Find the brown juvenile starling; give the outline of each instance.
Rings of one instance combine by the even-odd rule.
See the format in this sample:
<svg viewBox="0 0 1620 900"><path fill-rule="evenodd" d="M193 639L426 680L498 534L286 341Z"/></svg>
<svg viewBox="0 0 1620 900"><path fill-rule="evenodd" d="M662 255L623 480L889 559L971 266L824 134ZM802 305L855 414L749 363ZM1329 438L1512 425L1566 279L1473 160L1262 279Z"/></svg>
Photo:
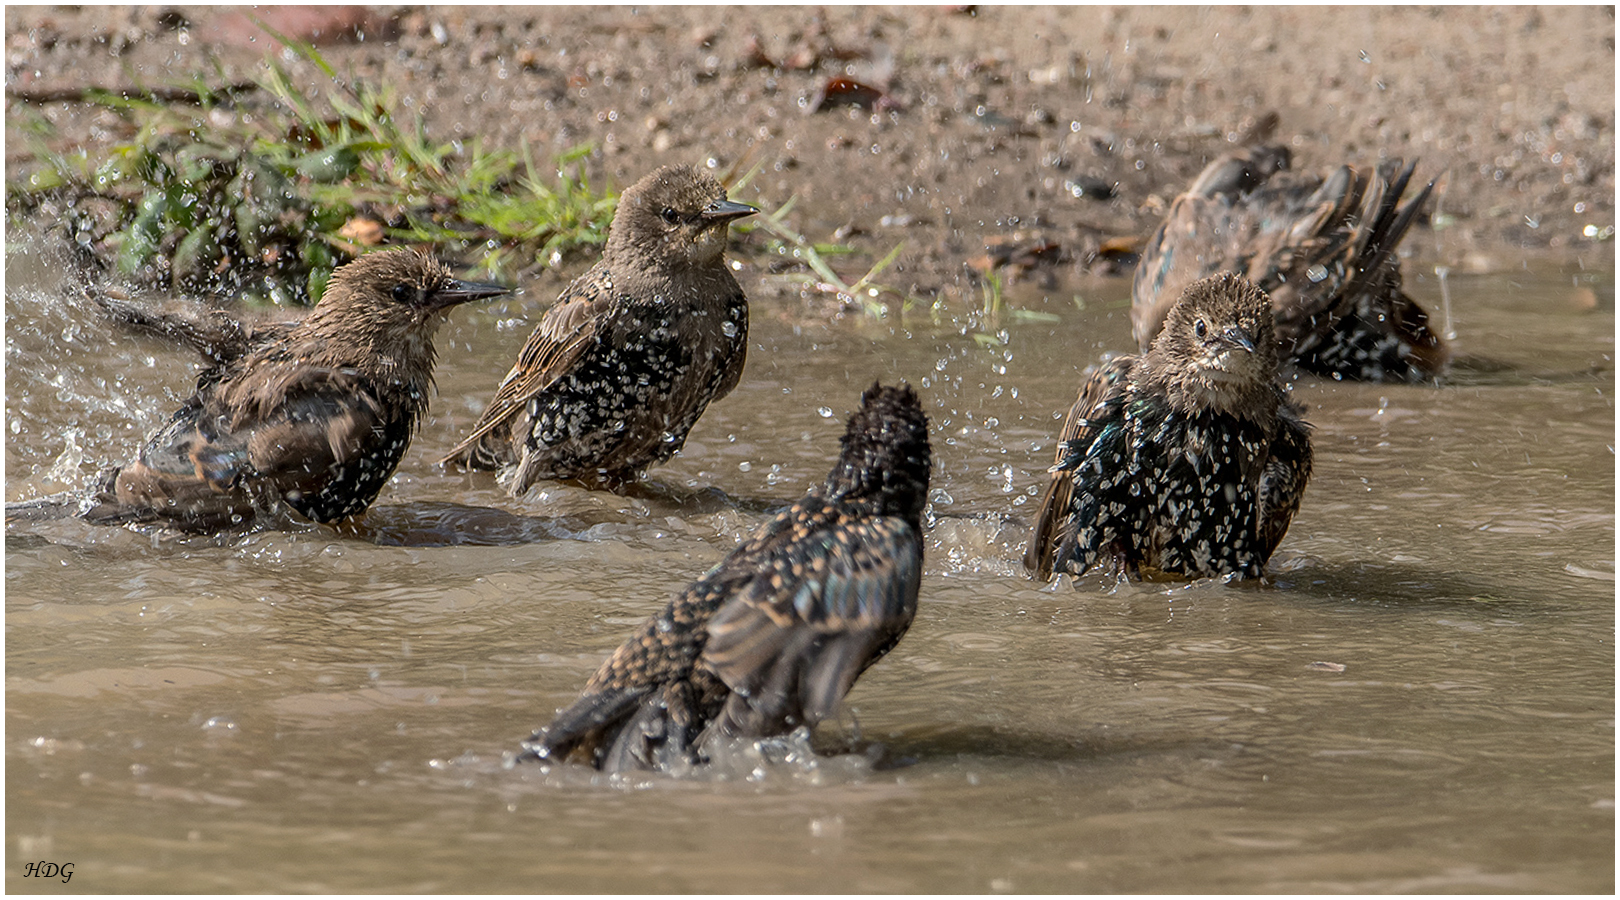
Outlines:
<svg viewBox="0 0 1620 900"><path fill-rule="evenodd" d="M162 522L184 530L206 532L245 527L284 504L309 519L326 523L361 512L370 504L403 456L427 402L435 356L432 339L450 306L507 292L503 287L457 281L443 264L414 250L392 250L372 253L336 270L319 305L298 323L230 333L235 337L212 339L203 333L178 334L218 363L199 376L195 393L147 443L136 461L109 472L100 491L87 502L83 517L95 523Z"/></svg>
<svg viewBox="0 0 1620 900"><path fill-rule="evenodd" d="M1078 573L1110 563L1122 574L1139 576L1143 567L1174 575L1257 577L1288 528L1310 474L1312 457L1308 428L1285 398L1278 376L1271 304L1264 292L1239 275L1223 274L1192 283L1169 312L1164 328L1145 355L1116 357L1086 381L1067 417L1025 559L1026 570L1044 581L1056 570Z"/></svg>
<svg viewBox="0 0 1620 900"><path fill-rule="evenodd" d="M1403 292L1399 260L1394 251L1432 190L1432 182L1403 207L1399 204L1415 167L1395 161L1369 176L1343 165L1325 180L1276 174L1289 168L1289 151L1281 147L1257 147L1214 160L1173 204L1143 252L1134 278L1132 315L1135 337L1143 351L1151 344L1176 301L1193 281L1221 272L1240 273L1271 295L1281 358L1303 370L1340 379L1421 381L1439 376L1448 358L1446 348L1429 326L1426 312Z"/></svg>
<svg viewBox="0 0 1620 900"><path fill-rule="evenodd" d="M647 468L674 456L709 403L729 393L740 380L746 353L749 306L724 260L729 221L757 212L753 207L729 201L717 180L688 166L662 168L623 191L602 260L568 286L534 331L472 432L441 461L482 469L513 467L508 488L515 497L539 479L570 479L607 486L635 479Z"/></svg>
<svg viewBox="0 0 1620 900"><path fill-rule="evenodd" d="M863 671L895 646L914 617L923 558L921 522L930 471L929 425L912 388L872 386L849 420L840 457L826 481L763 526L641 628L606 661L587 684L582 697L524 743L526 756L560 761L576 750L601 769L665 768L677 759L691 761L707 733L758 737L782 734L829 717Z"/></svg>

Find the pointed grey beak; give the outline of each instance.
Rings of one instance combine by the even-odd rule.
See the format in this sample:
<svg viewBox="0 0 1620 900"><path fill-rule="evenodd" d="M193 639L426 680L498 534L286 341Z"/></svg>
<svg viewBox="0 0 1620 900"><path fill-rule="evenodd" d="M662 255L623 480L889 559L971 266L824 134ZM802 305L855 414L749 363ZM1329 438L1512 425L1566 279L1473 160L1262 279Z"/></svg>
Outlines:
<svg viewBox="0 0 1620 900"><path fill-rule="evenodd" d="M701 213L702 218L706 223L725 222L757 213L757 209L751 206L722 198L707 206Z"/></svg>
<svg viewBox="0 0 1620 900"><path fill-rule="evenodd" d="M1256 349L1251 336L1240 326L1232 325L1222 330L1222 338L1229 344L1236 347L1240 347L1252 354Z"/></svg>
<svg viewBox="0 0 1620 900"><path fill-rule="evenodd" d="M458 304L511 293L511 288L491 283L483 283L452 280L435 292L433 300L435 308L444 308Z"/></svg>

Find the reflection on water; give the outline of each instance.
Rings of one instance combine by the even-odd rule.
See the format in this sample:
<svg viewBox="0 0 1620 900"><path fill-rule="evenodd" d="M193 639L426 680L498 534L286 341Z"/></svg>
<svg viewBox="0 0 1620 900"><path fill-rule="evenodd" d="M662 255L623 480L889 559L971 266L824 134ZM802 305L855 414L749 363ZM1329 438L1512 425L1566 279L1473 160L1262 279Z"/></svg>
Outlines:
<svg viewBox="0 0 1620 900"><path fill-rule="evenodd" d="M722 891L1611 891L1613 887L1614 509L1612 280L1597 308L1560 302L1568 276L1451 280L1463 366L1445 388L1300 381L1294 389L1315 428L1317 472L1266 585L1116 584L1098 575L1037 587L1017 571L1030 508L1082 365L1129 344L1124 282L1089 286L1084 310L1065 292L1012 298L1060 320L976 323L909 314L892 323L790 324L758 308L745 382L701 420L682 455L623 497L553 483L515 500L489 475L445 472L430 465L472 420L527 330L496 323L525 313L533 297L455 314L440 339L439 395L399 474L359 524L220 540L51 522L7 530L7 841L11 858L76 863L73 886L90 891ZM576 767L507 766L517 741L566 702L626 632L826 471L858 391L878 375L921 385L934 423L936 465L922 603L906 640L855 687L847 712L813 739L727 747L722 765L694 778L610 778ZM34 256L13 253L7 276L7 499L79 487L103 464L128 457L190 387L191 361L153 342L111 333L66 303ZM1432 304L1438 287L1416 277L1411 289ZM30 889L13 862L7 888Z"/></svg>

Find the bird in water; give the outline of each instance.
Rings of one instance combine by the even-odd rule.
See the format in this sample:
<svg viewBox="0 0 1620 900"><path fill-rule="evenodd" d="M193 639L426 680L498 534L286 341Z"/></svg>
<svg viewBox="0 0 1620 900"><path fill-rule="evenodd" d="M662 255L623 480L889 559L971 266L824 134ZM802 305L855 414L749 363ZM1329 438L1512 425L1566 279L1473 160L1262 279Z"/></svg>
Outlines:
<svg viewBox="0 0 1620 900"><path fill-rule="evenodd" d="M317 522L332 522L364 511L399 464L427 405L435 357L433 337L451 306L508 292L504 287L457 280L443 263L411 249L374 252L336 269L320 302L301 321L254 327L208 320L187 322L172 316L128 316L134 324L167 333L196 348L216 363L198 376L195 393L146 444L135 461L108 471L76 512L96 524L161 523L194 533L244 529L289 509Z"/></svg>
<svg viewBox="0 0 1620 900"><path fill-rule="evenodd" d="M839 460L825 481L763 526L647 622L598 669L577 701L523 743L526 757L561 761L574 752L603 770L666 769L678 761L693 762L708 735L762 737L783 734L829 717L863 671L893 648L911 624L916 608L923 554L921 516L926 501L931 462L927 418L910 386L886 387L873 384L848 422Z"/></svg>
<svg viewBox="0 0 1620 900"><path fill-rule="evenodd" d="M1292 158L1285 146L1259 146L1211 161L1186 192L1177 197L1145 248L1133 281L1132 322L1139 348L1147 350L1188 284L1221 271L1243 275L1271 295L1281 358L1302 370L1339 379L1415 382L1439 378L1448 359L1448 349L1429 325L1427 313L1403 291L1397 247L1433 189L1432 182L1402 207L1401 200L1416 166L1394 161L1369 174L1342 165L1325 180L1285 174Z"/></svg>
<svg viewBox="0 0 1620 900"><path fill-rule="evenodd" d="M1307 426L1286 398L1278 377L1271 303L1264 292L1240 275L1222 274L1191 283L1170 309L1163 328L1145 355L1115 357L1084 384L1066 419L1024 561L1027 571L1044 581L1055 571L1079 574L1109 564L1121 575L1142 575L1144 569L1170 575L1259 577L1295 514L1311 470L1312 452Z"/></svg>
<svg viewBox="0 0 1620 900"><path fill-rule="evenodd" d="M729 200L717 180L689 166L660 168L622 192L602 260L566 288L530 336L473 430L440 462L510 471L509 490L516 497L540 479L571 479L588 485L612 487L638 478L645 469L673 457L709 403L728 394L738 383L744 366L748 328L748 301L724 260L730 222L758 210Z"/></svg>

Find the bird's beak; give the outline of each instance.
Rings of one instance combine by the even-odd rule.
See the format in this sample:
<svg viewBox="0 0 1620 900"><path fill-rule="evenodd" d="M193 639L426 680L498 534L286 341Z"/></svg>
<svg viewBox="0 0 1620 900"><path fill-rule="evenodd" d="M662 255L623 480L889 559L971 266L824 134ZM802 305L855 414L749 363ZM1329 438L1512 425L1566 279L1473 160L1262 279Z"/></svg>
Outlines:
<svg viewBox="0 0 1620 900"><path fill-rule="evenodd" d="M457 280L452 280L434 293L433 306L438 310L462 303L489 298L510 293L512 289L504 286L491 283L482 283Z"/></svg>
<svg viewBox="0 0 1620 900"><path fill-rule="evenodd" d="M701 213L701 218L707 223L721 223L757 213L757 208L722 198L707 206Z"/></svg>
<svg viewBox="0 0 1620 900"><path fill-rule="evenodd" d="M1222 330L1222 336L1225 342L1234 347L1239 347L1251 353L1256 349L1252 338L1241 326L1233 325Z"/></svg>

